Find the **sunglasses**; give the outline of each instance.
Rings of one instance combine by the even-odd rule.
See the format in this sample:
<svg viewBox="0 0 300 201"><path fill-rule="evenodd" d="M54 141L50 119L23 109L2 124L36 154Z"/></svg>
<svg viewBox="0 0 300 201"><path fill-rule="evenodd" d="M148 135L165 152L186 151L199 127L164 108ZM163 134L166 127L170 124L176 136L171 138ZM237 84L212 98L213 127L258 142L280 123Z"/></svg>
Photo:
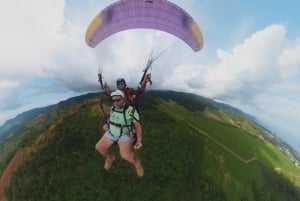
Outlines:
<svg viewBox="0 0 300 201"><path fill-rule="evenodd" d="M115 102L120 102L122 100L120 99L112 99L113 104Z"/></svg>

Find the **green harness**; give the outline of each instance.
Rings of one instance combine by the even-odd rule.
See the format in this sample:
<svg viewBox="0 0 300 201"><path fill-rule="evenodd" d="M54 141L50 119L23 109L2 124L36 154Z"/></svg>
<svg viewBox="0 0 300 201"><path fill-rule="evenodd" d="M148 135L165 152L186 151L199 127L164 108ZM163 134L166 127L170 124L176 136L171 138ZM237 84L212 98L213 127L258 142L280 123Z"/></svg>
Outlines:
<svg viewBox="0 0 300 201"><path fill-rule="evenodd" d="M119 128L120 130L119 137L123 136L122 135L128 133L123 133L125 127L126 128L127 128L129 133L128 134L129 135L133 137L136 135L133 123L133 121L132 120L130 124L129 125L126 116L126 112L128 111L129 116L134 120L136 121L140 121L135 117L134 116L135 108L131 106L124 106L122 110L118 110L114 107L112 107L111 112L111 117L115 111L115 113L123 114L122 116L124 124L119 123L111 120L111 118L110 117L108 121L109 129L111 129L111 125L112 125ZM132 108L132 110L130 111L127 110ZM113 133L112 134L113 136Z"/></svg>

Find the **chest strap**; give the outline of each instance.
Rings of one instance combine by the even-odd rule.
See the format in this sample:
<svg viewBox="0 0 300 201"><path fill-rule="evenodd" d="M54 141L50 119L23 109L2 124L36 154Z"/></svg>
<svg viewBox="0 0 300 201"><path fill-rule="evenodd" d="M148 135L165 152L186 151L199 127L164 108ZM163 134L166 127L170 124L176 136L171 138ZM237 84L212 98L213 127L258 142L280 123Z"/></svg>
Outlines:
<svg viewBox="0 0 300 201"><path fill-rule="evenodd" d="M121 128L131 126L129 125L123 125L115 122L109 121L109 124L116 126L116 127Z"/></svg>

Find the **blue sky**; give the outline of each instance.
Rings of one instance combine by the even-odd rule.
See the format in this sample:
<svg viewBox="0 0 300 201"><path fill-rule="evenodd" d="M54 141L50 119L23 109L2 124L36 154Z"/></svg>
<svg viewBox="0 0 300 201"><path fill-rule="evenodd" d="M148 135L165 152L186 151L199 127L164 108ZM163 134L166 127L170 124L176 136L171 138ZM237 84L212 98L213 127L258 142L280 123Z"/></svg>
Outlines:
<svg viewBox="0 0 300 201"><path fill-rule="evenodd" d="M85 1L73 0L53 0L49 1L33 0L12 0L0 2L0 22L1 26L0 39L0 125L20 113L36 107L46 106L76 95L98 91L97 73L101 70L105 80L113 86L117 77L125 77L130 86L136 86L142 73L141 71L152 49L157 52L169 46L169 50L154 63L152 74L154 84L148 89L170 89L194 93L233 105L257 117L257 119L300 152L300 37L300 15L297 10L300 6L300 2L296 0L283 1L261 0L177 0L172 2L183 8L196 20L204 36L204 48L199 52L195 53L184 43L170 34L152 30L132 30L115 34L93 49L86 45L84 39L87 27L94 16L102 9L114 1L89 0Z"/></svg>

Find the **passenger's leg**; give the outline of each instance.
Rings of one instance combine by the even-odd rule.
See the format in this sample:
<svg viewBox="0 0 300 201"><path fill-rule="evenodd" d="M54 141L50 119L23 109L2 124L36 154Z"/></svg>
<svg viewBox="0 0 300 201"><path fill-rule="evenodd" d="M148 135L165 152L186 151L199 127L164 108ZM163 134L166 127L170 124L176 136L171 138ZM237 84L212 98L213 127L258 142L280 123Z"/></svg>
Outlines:
<svg viewBox="0 0 300 201"><path fill-rule="evenodd" d="M106 158L105 165L104 164L104 169L108 170L110 167L115 158L115 156L110 153L109 150L109 149L114 142L110 139L105 136L103 136L98 142L95 147L98 152Z"/></svg>

